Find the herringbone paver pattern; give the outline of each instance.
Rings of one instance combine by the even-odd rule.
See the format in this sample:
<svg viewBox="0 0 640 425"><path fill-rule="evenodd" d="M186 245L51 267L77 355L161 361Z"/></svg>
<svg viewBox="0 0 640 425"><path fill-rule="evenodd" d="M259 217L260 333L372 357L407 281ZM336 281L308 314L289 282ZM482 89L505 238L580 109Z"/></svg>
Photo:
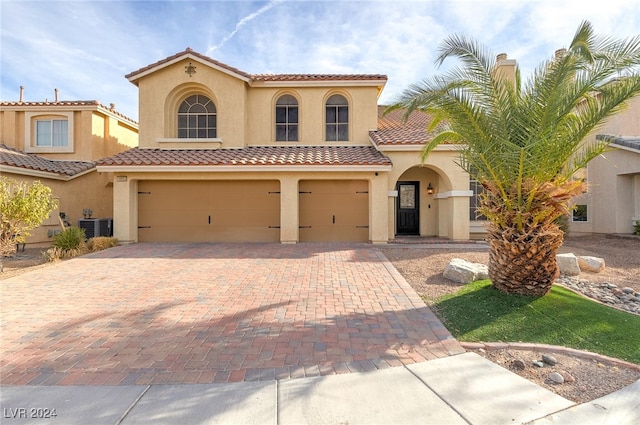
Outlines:
<svg viewBox="0 0 640 425"><path fill-rule="evenodd" d="M377 248L362 244L132 244L81 257L0 281L1 347L0 377L3 385L108 385L229 382L313 376L371 370L423 361L464 351Z"/></svg>

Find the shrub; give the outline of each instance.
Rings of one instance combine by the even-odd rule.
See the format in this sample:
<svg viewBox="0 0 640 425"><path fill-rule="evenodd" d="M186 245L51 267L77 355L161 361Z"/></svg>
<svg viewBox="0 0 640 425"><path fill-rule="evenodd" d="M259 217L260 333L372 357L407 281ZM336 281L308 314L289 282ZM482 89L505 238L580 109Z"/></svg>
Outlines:
<svg viewBox="0 0 640 425"><path fill-rule="evenodd" d="M46 262L51 262L64 259L73 258L77 256L82 255L88 251L84 242L80 247L72 249L64 249L57 247L53 247L49 249L43 253L43 260Z"/></svg>
<svg viewBox="0 0 640 425"><path fill-rule="evenodd" d="M637 220L634 225L634 235L640 235L640 220Z"/></svg>
<svg viewBox="0 0 640 425"><path fill-rule="evenodd" d="M118 245L118 239L113 237L95 237L88 240L88 249L92 252L94 252L102 250L113 247Z"/></svg>
<svg viewBox="0 0 640 425"><path fill-rule="evenodd" d="M54 235L53 240L53 245L55 248L59 248L63 250L75 250L80 248L84 246L84 242L86 238L84 229L77 227L68 227L58 234Z"/></svg>

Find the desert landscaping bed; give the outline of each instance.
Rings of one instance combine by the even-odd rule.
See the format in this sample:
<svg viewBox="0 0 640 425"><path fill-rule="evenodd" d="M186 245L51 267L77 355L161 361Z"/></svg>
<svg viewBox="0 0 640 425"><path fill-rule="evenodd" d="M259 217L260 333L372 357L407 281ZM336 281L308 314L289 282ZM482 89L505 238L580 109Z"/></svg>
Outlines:
<svg viewBox="0 0 640 425"><path fill-rule="evenodd" d="M563 347L542 349L516 349L505 344L466 344L468 351L474 351L494 362L572 401L583 403L601 397L640 379L640 365L634 365L590 353L573 352L562 354ZM434 302L441 296L457 292L462 286L443 277L442 273L452 258L461 258L474 263L488 264L488 252L487 248L469 249L448 249L412 247L408 245L383 248L383 252L408 282L434 311ZM631 288L640 293L640 237L586 236L568 238L560 249L561 253L599 257L605 259L606 269L599 273L581 273L579 279L595 286L606 283L613 284L620 288ZM542 367L534 366L532 361L539 361L544 351L557 359L557 364L553 366L546 364ZM548 377L554 372L561 372L571 377L559 385ZM513 365L515 360L520 360L525 364L524 369Z"/></svg>

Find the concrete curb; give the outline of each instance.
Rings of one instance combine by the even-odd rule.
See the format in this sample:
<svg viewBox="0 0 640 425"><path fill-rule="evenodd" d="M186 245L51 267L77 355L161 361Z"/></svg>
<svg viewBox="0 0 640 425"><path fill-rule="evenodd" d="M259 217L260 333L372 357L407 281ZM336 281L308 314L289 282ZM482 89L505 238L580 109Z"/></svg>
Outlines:
<svg viewBox="0 0 640 425"><path fill-rule="evenodd" d="M634 370L640 371L640 365L615 358L603 355L597 353L559 346L545 344L510 342L490 342L486 343L468 342L460 342L463 348L468 350L481 349L490 350L511 349L538 352L548 352L573 356L588 360L594 360L616 366L624 367Z"/></svg>

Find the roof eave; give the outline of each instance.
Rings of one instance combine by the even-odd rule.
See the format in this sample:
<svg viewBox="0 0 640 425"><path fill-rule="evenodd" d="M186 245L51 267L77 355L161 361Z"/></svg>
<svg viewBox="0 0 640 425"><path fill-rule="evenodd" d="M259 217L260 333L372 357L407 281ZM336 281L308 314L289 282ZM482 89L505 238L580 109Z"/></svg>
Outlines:
<svg viewBox="0 0 640 425"><path fill-rule="evenodd" d="M0 164L0 172L4 173L8 173L28 176L42 178L65 181L69 181L82 176L91 172L96 171L96 167L93 167L75 174L71 175L57 173L14 166Z"/></svg>
<svg viewBox="0 0 640 425"><path fill-rule="evenodd" d="M301 172L371 172L390 171L393 167L389 164L369 164L365 165L201 165L97 165L98 172L133 173L165 172L172 173L209 172Z"/></svg>

